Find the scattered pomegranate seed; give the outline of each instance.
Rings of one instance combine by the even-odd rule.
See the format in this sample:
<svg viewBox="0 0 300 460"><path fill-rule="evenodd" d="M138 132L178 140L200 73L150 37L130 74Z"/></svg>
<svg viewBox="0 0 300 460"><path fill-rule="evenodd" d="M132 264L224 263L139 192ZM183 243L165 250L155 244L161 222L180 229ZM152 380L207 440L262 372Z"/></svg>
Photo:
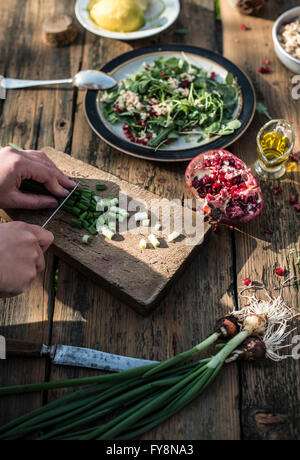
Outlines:
<svg viewBox="0 0 300 460"><path fill-rule="evenodd" d="M165 72L161 72L161 76L164 77L165 76Z"/></svg>
<svg viewBox="0 0 300 460"><path fill-rule="evenodd" d="M268 66L270 63L270 61L267 57L264 61L264 64Z"/></svg>
<svg viewBox="0 0 300 460"><path fill-rule="evenodd" d="M120 113L121 111L119 107L120 106L115 106L113 110L115 111L113 112Z"/></svg>
<svg viewBox="0 0 300 460"><path fill-rule="evenodd" d="M187 80L183 80L185 81L182 81L181 85L183 89L189 88L190 84L191 83Z"/></svg>
<svg viewBox="0 0 300 460"><path fill-rule="evenodd" d="M300 212L300 202L299 204L295 204L294 206L294 210L297 212Z"/></svg>
<svg viewBox="0 0 300 460"><path fill-rule="evenodd" d="M214 224L212 228L213 232L215 233L219 233L220 231L220 226L218 224Z"/></svg>
<svg viewBox="0 0 300 460"><path fill-rule="evenodd" d="M210 78L213 79L216 77L216 73L215 72L211 72Z"/></svg>
<svg viewBox="0 0 300 460"><path fill-rule="evenodd" d="M291 160L297 163L299 162L299 159L297 155L293 154L291 154L290 157Z"/></svg>
<svg viewBox="0 0 300 460"><path fill-rule="evenodd" d="M276 274L279 276L283 276L284 274L284 269L282 268L277 268L276 270Z"/></svg>
<svg viewBox="0 0 300 460"><path fill-rule="evenodd" d="M277 195L283 192L282 191L282 190L280 186L275 189L274 190L274 194Z"/></svg>
<svg viewBox="0 0 300 460"><path fill-rule="evenodd" d="M245 31L248 30L249 30L247 26L244 24L241 25L241 30Z"/></svg>
<svg viewBox="0 0 300 460"><path fill-rule="evenodd" d="M292 205L296 204L297 200L296 201L296 196L292 195L290 198L290 204L292 204Z"/></svg>
<svg viewBox="0 0 300 460"><path fill-rule="evenodd" d="M248 286L252 284L252 280L249 278L247 278L243 280L243 284L246 286Z"/></svg>
<svg viewBox="0 0 300 460"><path fill-rule="evenodd" d="M264 233L269 234L273 234L273 231L271 229L267 228L265 230L264 228Z"/></svg>
<svg viewBox="0 0 300 460"><path fill-rule="evenodd" d="M234 226L230 225L229 228L230 230L234 230L236 228Z"/></svg>
<svg viewBox="0 0 300 460"><path fill-rule="evenodd" d="M270 67L266 66L262 66L258 68L258 72L263 74L267 74L272 72L271 71Z"/></svg>
<svg viewBox="0 0 300 460"><path fill-rule="evenodd" d="M170 140L166 140L165 143L165 145L170 145L171 143L171 141Z"/></svg>

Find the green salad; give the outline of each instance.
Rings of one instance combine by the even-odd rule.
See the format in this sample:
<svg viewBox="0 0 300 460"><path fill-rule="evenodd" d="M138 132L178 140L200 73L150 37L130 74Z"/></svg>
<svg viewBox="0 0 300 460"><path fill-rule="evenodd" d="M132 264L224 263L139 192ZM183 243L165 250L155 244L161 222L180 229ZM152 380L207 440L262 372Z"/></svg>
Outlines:
<svg viewBox="0 0 300 460"><path fill-rule="evenodd" d="M173 57L168 59L160 56L152 65L144 64L143 69L134 75L120 82L117 88L102 93L101 99L106 120L112 124L122 123L124 134L129 141L156 149L174 142L184 135L186 142L191 142L191 136L196 136L198 143L211 137L216 136L230 135L241 126L241 122L233 117L237 107L240 90L232 74L228 72L225 82L221 80L215 72L210 73L190 63L186 59Z"/></svg>

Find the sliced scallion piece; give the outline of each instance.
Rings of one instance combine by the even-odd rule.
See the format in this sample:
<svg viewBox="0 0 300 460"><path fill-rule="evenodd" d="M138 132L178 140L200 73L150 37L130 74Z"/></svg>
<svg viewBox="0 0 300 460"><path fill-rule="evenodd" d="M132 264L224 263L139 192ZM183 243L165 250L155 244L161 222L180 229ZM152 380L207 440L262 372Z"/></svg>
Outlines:
<svg viewBox="0 0 300 460"><path fill-rule="evenodd" d="M115 235L115 233L106 226L103 226L101 229L101 231L102 235L103 235L109 239L112 240Z"/></svg>
<svg viewBox="0 0 300 460"><path fill-rule="evenodd" d="M91 242L92 238L90 235L84 235L82 238L82 242L85 244L89 244Z"/></svg>
<svg viewBox="0 0 300 460"><path fill-rule="evenodd" d="M98 191L102 191L107 189L107 186L104 184L97 184L96 186L96 190Z"/></svg>

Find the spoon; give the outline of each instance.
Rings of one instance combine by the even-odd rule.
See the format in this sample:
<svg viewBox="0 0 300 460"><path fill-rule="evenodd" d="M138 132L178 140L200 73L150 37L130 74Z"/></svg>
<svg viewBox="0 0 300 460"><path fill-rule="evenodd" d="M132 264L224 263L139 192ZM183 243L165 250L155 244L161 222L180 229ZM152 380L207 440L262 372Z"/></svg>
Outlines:
<svg viewBox="0 0 300 460"><path fill-rule="evenodd" d="M110 89L117 85L117 81L104 72L93 70L84 70L76 74L74 78L59 80L48 80L44 81L34 80L26 80L7 78L0 78L0 86L5 89L11 89L24 88L48 85L65 84L72 84L77 87L81 89L99 90L103 90Z"/></svg>

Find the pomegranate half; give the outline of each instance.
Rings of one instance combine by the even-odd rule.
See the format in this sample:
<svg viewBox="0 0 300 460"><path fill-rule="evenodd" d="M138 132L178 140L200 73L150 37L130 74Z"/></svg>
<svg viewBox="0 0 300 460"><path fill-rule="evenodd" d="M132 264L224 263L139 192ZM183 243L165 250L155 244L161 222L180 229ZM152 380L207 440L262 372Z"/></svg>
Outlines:
<svg viewBox="0 0 300 460"><path fill-rule="evenodd" d="M207 211L207 206L215 220L231 225L235 225L248 222L258 216L261 212L263 208L263 198L261 189L251 171L244 162L228 151L224 150L212 150L200 154L190 162L187 168L185 176L188 185L195 197L203 203L203 209Z"/></svg>

